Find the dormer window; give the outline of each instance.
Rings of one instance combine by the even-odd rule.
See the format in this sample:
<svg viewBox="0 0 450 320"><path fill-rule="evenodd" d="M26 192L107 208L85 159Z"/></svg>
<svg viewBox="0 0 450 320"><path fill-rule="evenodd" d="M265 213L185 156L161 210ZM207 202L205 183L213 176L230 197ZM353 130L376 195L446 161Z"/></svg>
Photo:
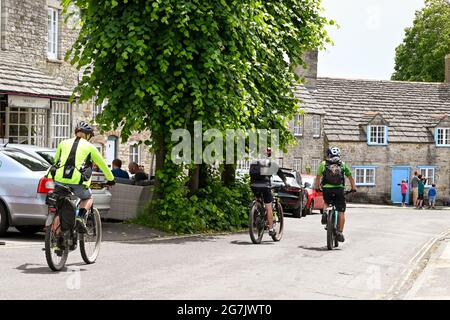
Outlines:
<svg viewBox="0 0 450 320"><path fill-rule="evenodd" d="M450 128L436 128L435 131L435 141L437 146L443 146L450 147Z"/></svg>
<svg viewBox="0 0 450 320"><path fill-rule="evenodd" d="M370 125L368 126L367 135L367 140L369 145L387 145L388 141L388 127L384 125Z"/></svg>

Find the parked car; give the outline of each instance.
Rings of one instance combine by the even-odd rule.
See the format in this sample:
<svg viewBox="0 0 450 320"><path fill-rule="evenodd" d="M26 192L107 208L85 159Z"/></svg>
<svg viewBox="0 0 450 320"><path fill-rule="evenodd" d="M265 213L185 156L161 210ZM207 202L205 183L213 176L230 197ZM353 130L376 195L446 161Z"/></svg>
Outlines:
<svg viewBox="0 0 450 320"><path fill-rule="evenodd" d="M21 232L27 234L32 234L41 230L45 223L48 211L45 203L45 199L48 192L54 189L54 181L44 177L47 171L49 165L43 159L16 148L0 146L0 235L5 234L9 226L13 226Z"/></svg>
<svg viewBox="0 0 450 320"><path fill-rule="evenodd" d="M323 195L322 191L317 191L313 190L313 188L316 177L312 175L305 175L301 174L303 183L304 181L304 186L307 192L308 197L305 211L307 215L308 214L312 214L314 209L315 210L319 210L322 214L323 210L324 201L323 199Z"/></svg>
<svg viewBox="0 0 450 320"><path fill-rule="evenodd" d="M280 200L284 211L292 212L294 217L300 218L306 214L305 210L307 202L307 193L302 183L302 179L301 175L297 171L283 168L282 170L286 177L287 182L288 186L284 186L282 179L277 175L272 175L272 184L281 186L279 193Z"/></svg>
<svg viewBox="0 0 450 320"><path fill-rule="evenodd" d="M110 208L110 206L112 195L105 186L104 188L101 184L106 182L106 178L102 172L93 172L92 177L92 181L91 186L92 194L94 201L94 205L99 211L101 215L107 213ZM49 148L36 146L32 145L18 144L7 144L7 146L19 149L31 154L44 160L50 165L54 163L54 159L56 151L56 149Z"/></svg>

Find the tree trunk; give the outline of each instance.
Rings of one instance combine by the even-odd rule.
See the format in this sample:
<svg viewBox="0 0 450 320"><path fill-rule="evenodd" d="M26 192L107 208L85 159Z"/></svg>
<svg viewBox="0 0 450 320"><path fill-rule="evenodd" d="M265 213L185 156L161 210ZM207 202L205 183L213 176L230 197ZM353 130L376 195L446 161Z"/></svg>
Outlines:
<svg viewBox="0 0 450 320"><path fill-rule="evenodd" d="M159 138L157 142L157 149L155 152L156 163L155 164L155 186L158 191L161 186L161 183L159 179L156 175L156 172L164 168L164 164L166 153L165 147L164 144L164 140L163 138ZM162 195L159 191L154 193L155 199L159 199L163 196Z"/></svg>
<svg viewBox="0 0 450 320"><path fill-rule="evenodd" d="M222 181L225 186L229 186L235 183L235 165L231 164L225 164L224 166L224 170L222 173Z"/></svg>
<svg viewBox="0 0 450 320"><path fill-rule="evenodd" d="M189 172L190 179L188 183L189 192L189 196L193 195L194 194L198 191L200 183L200 165L195 165L195 167L194 169L190 169Z"/></svg>

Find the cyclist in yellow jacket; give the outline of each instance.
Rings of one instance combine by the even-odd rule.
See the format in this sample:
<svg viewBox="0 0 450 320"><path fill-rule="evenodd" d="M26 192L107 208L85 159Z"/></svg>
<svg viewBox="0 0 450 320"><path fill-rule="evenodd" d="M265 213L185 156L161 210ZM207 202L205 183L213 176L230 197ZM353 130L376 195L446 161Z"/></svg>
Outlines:
<svg viewBox="0 0 450 320"><path fill-rule="evenodd" d="M76 218L77 224L77 231L81 233L85 233L86 229L84 221L84 217L87 212L93 205L92 193L90 189L92 169L92 164L96 163L103 172L107 181L107 185L114 185L115 183L113 175L102 156L94 145L88 141L94 136L94 129L87 123L82 121L77 124L75 131L75 138L65 140L59 143L56 152L53 170L50 170L49 176L57 183L70 187L75 195L81 199L80 205L79 214Z"/></svg>

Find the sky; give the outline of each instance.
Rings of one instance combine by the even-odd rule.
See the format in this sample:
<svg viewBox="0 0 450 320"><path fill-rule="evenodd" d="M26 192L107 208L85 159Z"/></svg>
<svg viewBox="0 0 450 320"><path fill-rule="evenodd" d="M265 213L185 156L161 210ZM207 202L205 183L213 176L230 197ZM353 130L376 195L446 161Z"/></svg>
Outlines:
<svg viewBox="0 0 450 320"><path fill-rule="evenodd" d="M394 70L395 60L395 49L403 40L405 34L404 29L412 26L416 11L424 8L424 0L322 0L322 6L325 10L324 14L327 18L335 20L341 28L331 27L326 28L335 46L328 45L326 50L319 53L318 73L319 77L328 77L389 80Z"/></svg>

